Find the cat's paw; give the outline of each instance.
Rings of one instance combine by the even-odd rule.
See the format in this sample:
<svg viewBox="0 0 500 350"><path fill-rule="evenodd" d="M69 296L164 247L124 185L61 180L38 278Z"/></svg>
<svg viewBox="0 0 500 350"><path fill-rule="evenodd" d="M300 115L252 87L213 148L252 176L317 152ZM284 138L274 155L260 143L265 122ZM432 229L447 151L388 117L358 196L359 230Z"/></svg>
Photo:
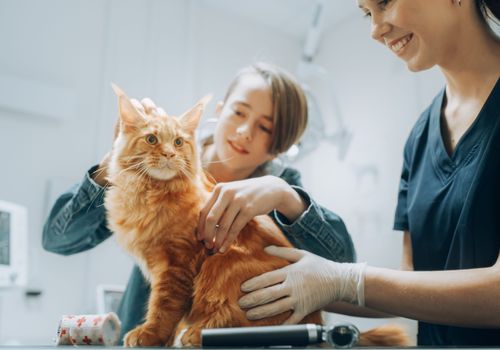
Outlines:
<svg viewBox="0 0 500 350"><path fill-rule="evenodd" d="M185 331L181 339L182 345L185 347L195 347L199 348L201 345L201 329L197 327L191 327Z"/></svg>
<svg viewBox="0 0 500 350"><path fill-rule="evenodd" d="M155 328L144 325L140 325L127 333L124 338L124 345L127 347L138 347L161 346L165 346L165 339L160 338L158 335L159 331Z"/></svg>

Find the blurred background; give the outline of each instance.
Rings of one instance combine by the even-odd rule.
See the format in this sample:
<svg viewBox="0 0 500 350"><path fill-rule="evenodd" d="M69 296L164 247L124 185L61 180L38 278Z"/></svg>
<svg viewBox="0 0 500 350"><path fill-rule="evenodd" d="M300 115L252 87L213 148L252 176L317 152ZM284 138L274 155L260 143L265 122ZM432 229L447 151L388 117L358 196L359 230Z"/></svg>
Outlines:
<svg viewBox="0 0 500 350"><path fill-rule="evenodd" d="M55 199L72 184L79 182L90 167L98 162L111 146L113 126L117 116L116 99L110 87L110 82L117 82L132 98L150 97L170 114L180 114L209 91L221 99L230 80L239 69L256 61L267 61L281 66L295 75L308 88L311 105L311 124L303 143L286 157L302 174L304 186L318 202L337 213L344 219L356 245L359 260L378 266L399 268L403 234L392 230L405 139L419 115L444 84L436 70L413 74L388 50L370 38L370 25L354 1L270 0L0 0L0 200L16 203L27 208L27 277L23 286L0 286L0 344L52 344L61 314L97 313L103 288L113 293L126 283L132 266L132 259L123 253L112 238L90 251L67 257L45 252L41 245L43 223ZM382 320L349 319L363 329L388 321ZM209 128L215 105L211 102L203 126ZM414 322L397 320L407 325L414 331ZM330 322L346 318L333 315Z"/></svg>

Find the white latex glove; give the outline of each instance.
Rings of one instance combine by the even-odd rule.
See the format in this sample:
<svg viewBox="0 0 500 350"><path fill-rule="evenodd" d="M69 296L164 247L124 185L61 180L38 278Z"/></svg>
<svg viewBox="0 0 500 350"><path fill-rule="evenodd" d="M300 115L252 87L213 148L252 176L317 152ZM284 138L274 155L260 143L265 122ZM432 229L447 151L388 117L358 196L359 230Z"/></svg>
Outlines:
<svg viewBox="0 0 500 350"><path fill-rule="evenodd" d="M294 324L299 322L307 315L335 301L344 301L364 307L364 279L366 263L337 263L326 259L303 250L273 246L269 246L264 249L268 254L286 259L294 263L277 270L265 273L249 280L242 284L241 291L250 293L239 299L239 306L247 310L247 318L251 320L260 319L276 315L289 310L293 310L293 314L283 324Z"/></svg>

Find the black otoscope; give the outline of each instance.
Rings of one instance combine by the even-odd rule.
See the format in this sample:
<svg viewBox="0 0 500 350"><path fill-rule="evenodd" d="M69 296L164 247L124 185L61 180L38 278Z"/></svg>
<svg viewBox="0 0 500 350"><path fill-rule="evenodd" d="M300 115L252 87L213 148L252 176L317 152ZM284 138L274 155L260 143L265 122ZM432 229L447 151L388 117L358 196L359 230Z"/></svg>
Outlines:
<svg viewBox="0 0 500 350"><path fill-rule="evenodd" d="M359 330L353 324L346 323L330 326L324 326L313 324L287 325L273 326L251 327L220 328L216 329L202 329L201 338L202 347L255 347L278 346L290 346L303 347L308 345L326 342L336 348L351 348L357 344L359 337Z"/></svg>

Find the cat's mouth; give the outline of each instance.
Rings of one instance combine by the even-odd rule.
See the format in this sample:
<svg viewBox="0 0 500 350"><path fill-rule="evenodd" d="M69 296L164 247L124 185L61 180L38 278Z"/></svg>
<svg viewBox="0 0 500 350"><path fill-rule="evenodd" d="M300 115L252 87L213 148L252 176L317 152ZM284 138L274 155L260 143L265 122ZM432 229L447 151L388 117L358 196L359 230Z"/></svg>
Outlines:
<svg viewBox="0 0 500 350"><path fill-rule="evenodd" d="M172 178L177 175L178 171L174 168L169 160L165 159L159 159L158 161L152 162L148 165L147 170L148 174L152 177L161 180L168 180Z"/></svg>
<svg viewBox="0 0 500 350"><path fill-rule="evenodd" d="M171 170L176 170L172 163L169 159L162 157L156 157L148 160L148 167L153 169L164 170L162 169Z"/></svg>
<svg viewBox="0 0 500 350"><path fill-rule="evenodd" d="M168 166L164 166L162 167L149 167L147 171L150 176L159 180L169 180L171 179L177 175L177 171L173 169Z"/></svg>

